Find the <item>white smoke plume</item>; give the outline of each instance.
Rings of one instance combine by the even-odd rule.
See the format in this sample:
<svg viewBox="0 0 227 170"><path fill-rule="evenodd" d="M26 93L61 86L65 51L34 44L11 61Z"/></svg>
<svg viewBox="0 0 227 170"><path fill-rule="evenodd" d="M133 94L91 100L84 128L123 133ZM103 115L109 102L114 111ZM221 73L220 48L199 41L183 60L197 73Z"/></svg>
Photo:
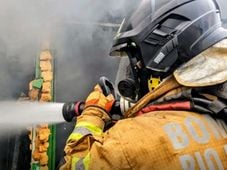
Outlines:
<svg viewBox="0 0 227 170"><path fill-rule="evenodd" d="M0 93L0 99L5 100L13 98L17 98L22 91L26 91L28 83L33 77L35 65L35 59L41 50L47 49L51 50L56 60L56 92L58 100L71 100L74 96L83 97L86 95L86 91L90 89L100 75L105 75L114 78L117 70L117 59L113 59L107 56L112 43L112 39L120 22L135 5L137 0L130 1L126 0L69 0L65 1L47 0L0 0Z"/></svg>

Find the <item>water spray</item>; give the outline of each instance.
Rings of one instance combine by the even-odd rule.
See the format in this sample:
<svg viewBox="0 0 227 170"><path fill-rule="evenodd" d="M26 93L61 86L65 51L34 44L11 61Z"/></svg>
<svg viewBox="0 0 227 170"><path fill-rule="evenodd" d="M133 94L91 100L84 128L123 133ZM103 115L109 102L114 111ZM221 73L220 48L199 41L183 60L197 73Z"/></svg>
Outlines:
<svg viewBox="0 0 227 170"><path fill-rule="evenodd" d="M81 115L84 109L85 103L81 101L66 103L45 103L25 101L26 102L10 101L6 101L4 102L0 102L0 113L1 117L0 122L0 135L5 127L6 131L8 127L13 127L17 128L19 127L23 128L24 127L28 127L31 125L37 125L43 123L53 124L60 123L65 121L70 122L78 116ZM110 112L110 116L113 121L116 121L124 118L124 113L134 104L122 98L119 98L115 93L114 88L111 82L105 77L101 77L98 84L99 84L105 96L112 94L115 98L115 102Z"/></svg>

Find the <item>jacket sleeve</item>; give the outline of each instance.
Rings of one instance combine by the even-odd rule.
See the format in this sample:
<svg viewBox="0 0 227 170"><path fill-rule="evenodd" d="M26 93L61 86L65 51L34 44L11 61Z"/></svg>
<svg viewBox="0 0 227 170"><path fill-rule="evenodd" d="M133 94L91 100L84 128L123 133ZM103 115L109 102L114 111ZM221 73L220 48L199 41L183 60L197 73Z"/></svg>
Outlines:
<svg viewBox="0 0 227 170"><path fill-rule="evenodd" d="M124 157L124 155L121 149L119 144L119 140L116 136L112 137L111 133L108 132L103 134L104 122L106 114L102 109L92 107L86 109L81 116L77 118L77 123L74 130L68 139L66 144L65 151L64 163L60 166L60 170L65 169L78 169L82 170L93 169L111 169L115 167L121 167L123 166L128 167L127 162Z"/></svg>

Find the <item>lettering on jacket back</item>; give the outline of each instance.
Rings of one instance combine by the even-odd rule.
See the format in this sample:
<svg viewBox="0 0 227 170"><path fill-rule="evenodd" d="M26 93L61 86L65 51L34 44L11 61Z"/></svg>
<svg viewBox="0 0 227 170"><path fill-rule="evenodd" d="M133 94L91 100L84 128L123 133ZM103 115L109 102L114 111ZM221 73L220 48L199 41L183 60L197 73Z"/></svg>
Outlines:
<svg viewBox="0 0 227 170"><path fill-rule="evenodd" d="M198 118L193 116L188 116L183 123L179 123L173 122L167 124L163 126L163 128L168 137L171 142L172 146L176 153L180 153L179 156L179 161L181 165L183 170L195 170L193 169L207 170L205 169L213 170L215 169L224 170L223 160L227 161L226 159L227 155L227 144L225 139L227 139L227 127L223 120L215 120L206 114L203 119ZM193 146L195 149L192 154ZM190 149L189 153L186 151ZM225 158L222 158L224 154Z"/></svg>

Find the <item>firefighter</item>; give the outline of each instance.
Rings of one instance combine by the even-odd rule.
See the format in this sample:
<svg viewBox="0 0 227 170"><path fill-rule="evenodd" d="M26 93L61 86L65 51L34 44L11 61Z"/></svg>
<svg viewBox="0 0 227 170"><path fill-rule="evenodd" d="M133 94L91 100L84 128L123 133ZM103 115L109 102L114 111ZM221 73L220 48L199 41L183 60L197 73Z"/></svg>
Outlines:
<svg viewBox="0 0 227 170"><path fill-rule="evenodd" d="M110 54L116 56L118 52L128 56L130 68L127 72L127 78L120 81L118 86L120 94L125 98L137 103L124 114L125 119L119 121L111 128L104 132L105 123L111 119L109 112L114 102L114 96L104 96L100 87L97 85L88 97L85 103L85 110L78 118L74 130L67 141L64 160L61 164L60 169L153 169L161 170L168 169L174 170L181 169L187 170L200 169L218 169L222 170L227 168L227 128L225 121L227 112L226 108L227 92L227 39L227 31L221 27L220 10L215 0L142 0L139 6L131 16L123 21L117 34Z"/></svg>

